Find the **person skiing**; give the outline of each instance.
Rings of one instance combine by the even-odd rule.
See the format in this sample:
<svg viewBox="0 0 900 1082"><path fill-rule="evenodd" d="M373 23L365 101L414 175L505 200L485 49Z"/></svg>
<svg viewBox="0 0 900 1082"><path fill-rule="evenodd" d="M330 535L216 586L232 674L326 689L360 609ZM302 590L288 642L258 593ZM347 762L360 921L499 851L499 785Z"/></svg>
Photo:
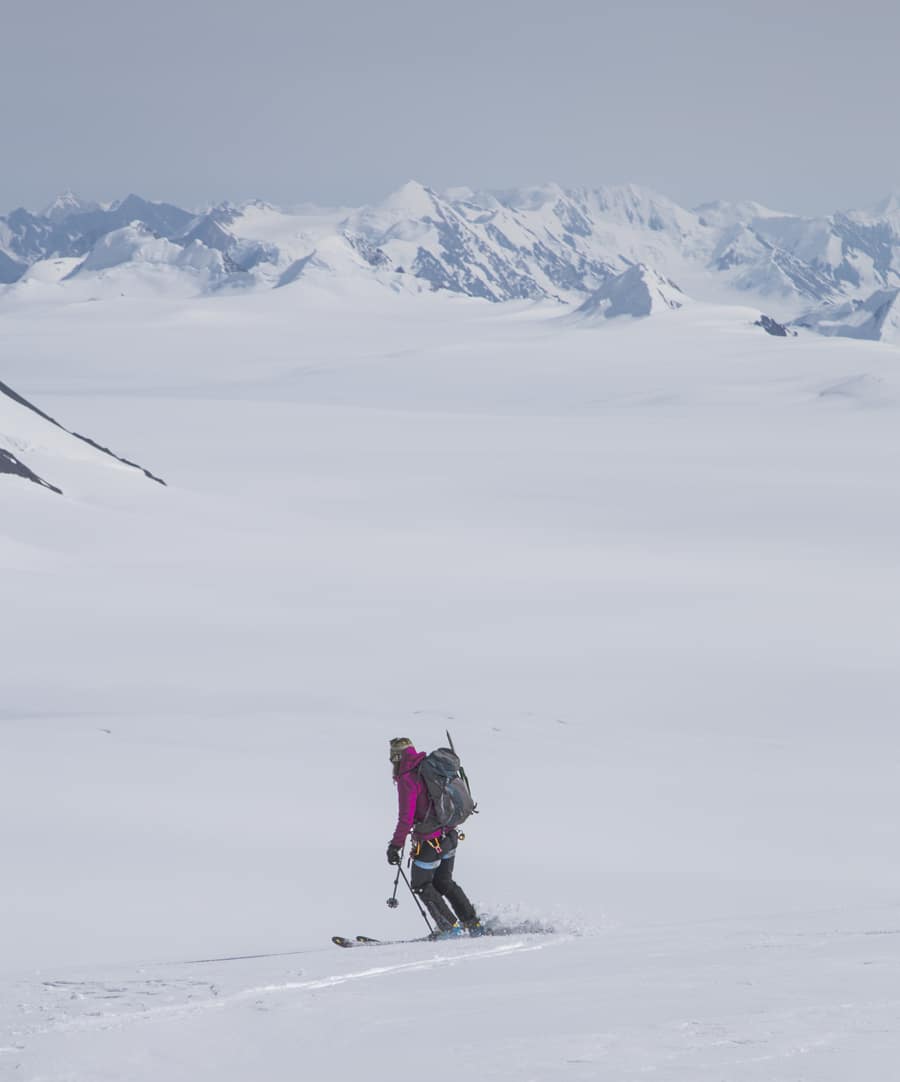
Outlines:
<svg viewBox="0 0 900 1082"><path fill-rule="evenodd" d="M412 832L411 867L411 889L419 896L435 923L438 933L452 935L481 934L481 926L476 911L463 890L452 878L459 833L454 829L439 829L429 833L421 833L416 829L428 816L430 801L426 785L419 773L419 768L427 754L418 752L408 738L395 738L390 741L390 758L393 768L393 778L397 788L399 811L395 830L387 849L388 864L399 865L407 836Z"/></svg>

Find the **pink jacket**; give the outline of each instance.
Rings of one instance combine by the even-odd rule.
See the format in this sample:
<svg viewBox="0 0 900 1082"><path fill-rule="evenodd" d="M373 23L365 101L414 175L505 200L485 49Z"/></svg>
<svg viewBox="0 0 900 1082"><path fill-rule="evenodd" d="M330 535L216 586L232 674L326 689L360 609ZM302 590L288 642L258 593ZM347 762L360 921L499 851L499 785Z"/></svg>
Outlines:
<svg viewBox="0 0 900 1082"><path fill-rule="evenodd" d="M424 752L417 752L414 747L409 747L404 750L402 759L397 769L396 779L398 800L398 820L391 842L395 847L402 848L415 823L423 821L428 812L430 803L426 786L418 774L418 767L426 756ZM440 836L441 830L422 835L414 834L413 839L417 841Z"/></svg>

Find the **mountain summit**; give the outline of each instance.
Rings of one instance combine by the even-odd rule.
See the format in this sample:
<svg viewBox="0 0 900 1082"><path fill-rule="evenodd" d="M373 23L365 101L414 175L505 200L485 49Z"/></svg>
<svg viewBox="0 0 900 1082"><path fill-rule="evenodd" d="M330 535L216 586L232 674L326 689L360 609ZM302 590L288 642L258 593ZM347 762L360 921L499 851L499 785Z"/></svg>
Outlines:
<svg viewBox="0 0 900 1082"><path fill-rule="evenodd" d="M687 298L676 284L643 264L635 264L619 275L613 277L591 295L576 311L575 315L587 319L609 319L622 316L643 317L662 311L673 311L682 308Z"/></svg>
<svg viewBox="0 0 900 1082"><path fill-rule="evenodd" d="M100 204L83 199L69 189L59 194L41 213L41 216L56 224L75 214L88 213L101 210Z"/></svg>

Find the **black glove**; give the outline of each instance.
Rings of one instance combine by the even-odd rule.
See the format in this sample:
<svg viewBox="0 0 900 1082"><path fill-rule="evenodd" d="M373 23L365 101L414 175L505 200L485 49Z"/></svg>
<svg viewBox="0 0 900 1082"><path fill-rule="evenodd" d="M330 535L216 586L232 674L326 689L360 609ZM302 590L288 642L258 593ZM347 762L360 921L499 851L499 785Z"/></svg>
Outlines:
<svg viewBox="0 0 900 1082"><path fill-rule="evenodd" d="M389 865L399 865L401 862L401 850L393 844L389 844L387 848L387 861Z"/></svg>

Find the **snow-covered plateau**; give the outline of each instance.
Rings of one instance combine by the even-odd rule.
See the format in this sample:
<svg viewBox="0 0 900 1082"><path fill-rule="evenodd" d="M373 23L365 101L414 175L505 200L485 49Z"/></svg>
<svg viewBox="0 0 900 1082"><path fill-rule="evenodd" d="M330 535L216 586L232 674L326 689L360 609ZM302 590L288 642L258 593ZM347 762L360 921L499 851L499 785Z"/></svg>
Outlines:
<svg viewBox="0 0 900 1082"><path fill-rule="evenodd" d="M0 1079L28 1082L387 1082L412 1072L440 1082L658 1079L667 1082L890 1082L900 1061L900 818L897 811L900 609L900 348L859 338L765 333L757 300L704 295L692 278L713 233L734 232L720 256L735 279L783 227L761 208L643 206L640 252L624 205L609 196L604 236L629 265L588 250L596 226L565 210L581 279L554 284L551 246L514 266L542 288L496 304L468 289L432 288L412 267L442 231L424 189L340 221L304 211L314 243L288 245L289 215L255 206L212 221L131 222L81 252L47 251L0 297L0 450L35 475L0 468L0 737L3 888L0 892ZM392 911L385 851L396 815L387 741L403 734L427 749L450 729L480 801L457 860L457 876L482 912L513 935L338 950L332 934L406 938L425 930L408 896ZM518 244L547 207L542 189L506 202L456 193L474 237L495 227ZM773 277L826 250L816 273L839 293L851 273L813 226L792 233L793 262L770 263ZM858 256L860 291L896 288L896 266ZM211 289L214 273L285 280L285 288ZM74 200L50 207L47 229L65 228ZM236 238L215 248L215 225Z"/></svg>

